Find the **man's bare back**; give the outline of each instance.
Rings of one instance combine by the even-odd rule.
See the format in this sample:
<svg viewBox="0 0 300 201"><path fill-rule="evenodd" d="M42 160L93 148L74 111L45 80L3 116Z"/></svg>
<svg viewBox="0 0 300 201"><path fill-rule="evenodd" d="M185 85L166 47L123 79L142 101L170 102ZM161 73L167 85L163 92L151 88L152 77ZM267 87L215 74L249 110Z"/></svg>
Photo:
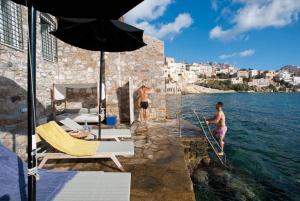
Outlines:
<svg viewBox="0 0 300 201"><path fill-rule="evenodd" d="M142 102L143 101L148 101L149 97L148 95L149 93L149 88L145 87L141 87L139 90L139 96Z"/></svg>

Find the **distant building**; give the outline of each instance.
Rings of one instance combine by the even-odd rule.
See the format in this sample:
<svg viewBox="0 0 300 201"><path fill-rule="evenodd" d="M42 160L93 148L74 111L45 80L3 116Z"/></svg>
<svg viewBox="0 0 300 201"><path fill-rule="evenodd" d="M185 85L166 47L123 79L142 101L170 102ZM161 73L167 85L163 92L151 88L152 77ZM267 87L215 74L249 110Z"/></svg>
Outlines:
<svg viewBox="0 0 300 201"><path fill-rule="evenodd" d="M278 74L279 81L280 80L285 80L283 81L287 82L291 83L292 82L292 78L289 72L284 70L282 72L281 70Z"/></svg>
<svg viewBox="0 0 300 201"><path fill-rule="evenodd" d="M237 68L233 66L229 66L228 69L230 75L232 75L238 72L238 69Z"/></svg>
<svg viewBox="0 0 300 201"><path fill-rule="evenodd" d="M197 75L202 75L206 77L211 77L213 69L211 65L209 64L204 63L198 64L199 63L194 63L190 65L185 66L187 71L192 71Z"/></svg>
<svg viewBox="0 0 300 201"><path fill-rule="evenodd" d="M271 80L275 77L276 73L275 71L267 70L269 71L265 71L264 74L264 78Z"/></svg>
<svg viewBox="0 0 300 201"><path fill-rule="evenodd" d="M246 70L239 70L237 73L237 77L248 78L249 78L249 72Z"/></svg>
<svg viewBox="0 0 300 201"><path fill-rule="evenodd" d="M236 78L231 78L230 80L231 84L243 84L243 78L241 77L234 77Z"/></svg>
<svg viewBox="0 0 300 201"><path fill-rule="evenodd" d="M182 82L189 83L187 84L194 83L198 80L198 76L196 75L194 71L184 71L182 74Z"/></svg>
<svg viewBox="0 0 300 201"><path fill-rule="evenodd" d="M250 82L248 82L249 87L250 86L265 87L269 86L271 82L270 81L269 79L262 78L260 79L254 79Z"/></svg>
<svg viewBox="0 0 300 201"><path fill-rule="evenodd" d="M293 78L293 84L296 85L300 85L300 77L296 76L294 77Z"/></svg>
<svg viewBox="0 0 300 201"><path fill-rule="evenodd" d="M165 60L164 73L164 77L175 81L178 82L183 73L186 71L186 64L182 63L176 63L174 58L168 57L166 57Z"/></svg>
<svg viewBox="0 0 300 201"><path fill-rule="evenodd" d="M168 65L172 63L175 63L175 59L171 57L166 57L165 60L165 64Z"/></svg>
<svg viewBox="0 0 300 201"><path fill-rule="evenodd" d="M259 75L259 71L254 69L253 70L249 70L249 76L252 78L258 75Z"/></svg>
<svg viewBox="0 0 300 201"><path fill-rule="evenodd" d="M216 68L216 72L214 72L218 75L219 74L229 74L229 68Z"/></svg>

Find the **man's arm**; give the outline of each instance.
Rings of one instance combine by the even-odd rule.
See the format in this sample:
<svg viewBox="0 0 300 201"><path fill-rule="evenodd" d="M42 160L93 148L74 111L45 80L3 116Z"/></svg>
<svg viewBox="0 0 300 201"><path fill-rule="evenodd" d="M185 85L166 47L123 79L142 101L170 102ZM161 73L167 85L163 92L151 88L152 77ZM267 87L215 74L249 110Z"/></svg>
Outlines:
<svg viewBox="0 0 300 201"><path fill-rule="evenodd" d="M216 123L220 121L221 117L221 116L220 112L217 112L215 116L213 118L207 119L206 118L206 123Z"/></svg>

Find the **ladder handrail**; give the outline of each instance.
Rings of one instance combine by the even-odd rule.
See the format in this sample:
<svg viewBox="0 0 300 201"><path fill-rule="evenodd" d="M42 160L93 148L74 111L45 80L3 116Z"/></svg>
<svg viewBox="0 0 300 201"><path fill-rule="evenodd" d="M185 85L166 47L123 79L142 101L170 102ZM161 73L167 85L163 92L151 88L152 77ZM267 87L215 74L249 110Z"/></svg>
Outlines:
<svg viewBox="0 0 300 201"><path fill-rule="evenodd" d="M224 165L226 168L226 164L223 161L221 157L219 155L212 143L207 135L207 134L204 128L198 115L196 112L196 110L193 110L194 114L195 114L201 128L206 138L213 150L215 154L220 161L222 165ZM226 162L226 157L224 152L224 159L225 159L224 161ZM218 146L220 147L218 143L217 141ZM213 138L215 139L214 136Z"/></svg>

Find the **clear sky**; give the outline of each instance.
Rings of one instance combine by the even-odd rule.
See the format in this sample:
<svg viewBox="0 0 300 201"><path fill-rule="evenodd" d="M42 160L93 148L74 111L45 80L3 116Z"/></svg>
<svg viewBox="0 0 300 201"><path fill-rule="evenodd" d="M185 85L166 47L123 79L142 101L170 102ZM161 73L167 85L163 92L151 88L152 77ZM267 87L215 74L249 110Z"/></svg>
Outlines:
<svg viewBox="0 0 300 201"><path fill-rule="evenodd" d="M296 65L300 66L300 18L300 0L146 0L125 16L126 22L141 28L145 30L145 33L157 37L165 42L165 56L175 57L177 61L197 62L210 61L233 64L241 68L272 69L277 69L288 64Z"/></svg>

